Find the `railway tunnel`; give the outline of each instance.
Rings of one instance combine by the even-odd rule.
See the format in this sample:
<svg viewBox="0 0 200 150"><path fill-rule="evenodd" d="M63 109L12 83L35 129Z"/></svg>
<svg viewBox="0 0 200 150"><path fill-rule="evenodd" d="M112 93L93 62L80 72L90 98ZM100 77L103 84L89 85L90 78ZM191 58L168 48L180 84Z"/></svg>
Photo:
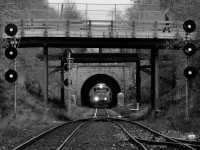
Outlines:
<svg viewBox="0 0 200 150"><path fill-rule="evenodd" d="M108 75L104 74L98 74L94 75L88 78L84 83L81 89L81 104L84 106L90 106L90 100L89 93L92 87L96 85L98 83L104 83L108 86L109 86L112 91L112 100L110 104L110 107L113 107L117 105L117 95L120 91L121 92L120 86L116 80L112 77Z"/></svg>

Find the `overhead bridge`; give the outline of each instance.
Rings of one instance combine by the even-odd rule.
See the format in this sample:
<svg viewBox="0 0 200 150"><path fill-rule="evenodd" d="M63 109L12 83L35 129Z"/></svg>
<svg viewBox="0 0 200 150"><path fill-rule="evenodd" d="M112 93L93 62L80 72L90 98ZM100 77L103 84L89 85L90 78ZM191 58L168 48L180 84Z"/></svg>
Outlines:
<svg viewBox="0 0 200 150"><path fill-rule="evenodd" d="M20 19L16 20L7 21L7 23L5 24L12 23L18 26L18 32L15 38L28 37L82 37L105 38L140 38L149 39L153 38L164 39L173 39L179 36L184 36L185 34L182 28L182 22L160 21L125 21L103 20L82 20L52 19L23 19L21 20ZM3 37L8 37L4 32ZM167 25L167 30L165 29Z"/></svg>
<svg viewBox="0 0 200 150"><path fill-rule="evenodd" d="M6 23L12 23L18 26L18 30L16 36L15 36L18 42L18 48L31 47L44 47L44 65L45 69L44 94L44 100L47 101L48 99L48 47L52 47L77 48L127 48L150 49L151 53L151 99L153 109L157 108L159 104L159 82L158 80L159 76L158 71L159 49L165 48L166 41L170 41L176 39L180 37L185 37L185 33L182 28L182 22L158 21L130 21L86 20L78 20L56 19L24 19L20 20L13 20ZM73 58L74 57L77 62L87 63L90 62L107 62L136 61L137 79L136 81L137 87L140 87L140 62L137 57L133 54L121 55L123 54L74 54ZM140 101L140 88L137 88L137 100ZM2 38L10 38L4 33ZM64 89L62 86L62 91Z"/></svg>

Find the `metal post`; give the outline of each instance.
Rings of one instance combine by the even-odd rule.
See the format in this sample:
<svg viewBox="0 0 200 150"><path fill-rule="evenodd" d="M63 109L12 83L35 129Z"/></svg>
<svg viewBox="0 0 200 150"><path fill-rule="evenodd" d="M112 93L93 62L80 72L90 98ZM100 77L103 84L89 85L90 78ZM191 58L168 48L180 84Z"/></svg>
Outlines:
<svg viewBox="0 0 200 150"><path fill-rule="evenodd" d="M64 67L63 69L64 65L64 60L62 56L61 63L61 68L62 66L61 73L61 79L62 83L61 90L61 103L64 107L64 93L65 95L64 88L64 83L63 85L64 81Z"/></svg>
<svg viewBox="0 0 200 150"><path fill-rule="evenodd" d="M160 103L159 100L159 51L156 47L154 50L155 51L154 55L155 53L155 109L158 110L159 108Z"/></svg>
<svg viewBox="0 0 200 150"><path fill-rule="evenodd" d="M68 71L68 83L69 81L68 86L68 99L71 104L71 84L70 86L71 82L70 75L70 71L71 67L70 69L71 65L71 54L69 51L68 55L69 53L68 57L69 55L68 66L69 70Z"/></svg>
<svg viewBox="0 0 200 150"><path fill-rule="evenodd" d="M47 109L48 99L48 48L46 44L44 46L44 102L46 106Z"/></svg>
<svg viewBox="0 0 200 150"><path fill-rule="evenodd" d="M99 48L99 66L101 64L102 60L102 48Z"/></svg>
<svg viewBox="0 0 200 150"><path fill-rule="evenodd" d="M188 80L186 77L186 86L185 90L186 94L186 102L185 106L186 112L186 121L189 121L189 105L188 94L189 96L188 87ZM188 65L188 58L186 58L186 68Z"/></svg>
<svg viewBox="0 0 200 150"><path fill-rule="evenodd" d="M60 13L59 10L60 12L59 7L59 3L57 3L58 7L58 20L59 18ZM62 13L62 9L61 12ZM61 14L61 15L62 15L63 14Z"/></svg>
<svg viewBox="0 0 200 150"><path fill-rule="evenodd" d="M114 17L114 12L112 10L112 19L111 19L112 21L114 19L113 15Z"/></svg>
<svg viewBox="0 0 200 150"><path fill-rule="evenodd" d="M141 81L140 66L140 61L138 57L138 60L136 62L136 99L137 103L141 103L141 92L140 87Z"/></svg>
<svg viewBox="0 0 200 150"><path fill-rule="evenodd" d="M151 49L151 106L154 111L155 109L155 88L156 90L155 85L155 53L154 49Z"/></svg>
<svg viewBox="0 0 200 150"><path fill-rule="evenodd" d="M17 85L15 81L14 86L14 115L16 118L17 114ZM14 69L16 72L16 58L14 61Z"/></svg>
<svg viewBox="0 0 200 150"><path fill-rule="evenodd" d="M61 8L61 17L60 17L62 20L63 16L63 7L64 5L62 3Z"/></svg>
<svg viewBox="0 0 200 150"><path fill-rule="evenodd" d="M117 5L115 3L115 22L117 18Z"/></svg>
<svg viewBox="0 0 200 150"><path fill-rule="evenodd" d="M88 18L88 4L86 4L86 21Z"/></svg>
<svg viewBox="0 0 200 150"><path fill-rule="evenodd" d="M124 88L123 86L124 90L124 94L127 94L125 93L126 91L126 73L125 64L123 62L123 72L124 84ZM127 100L126 102L128 102Z"/></svg>
<svg viewBox="0 0 200 150"><path fill-rule="evenodd" d="M159 108L159 50L156 48L152 48L151 51L151 105L153 110L155 110Z"/></svg>

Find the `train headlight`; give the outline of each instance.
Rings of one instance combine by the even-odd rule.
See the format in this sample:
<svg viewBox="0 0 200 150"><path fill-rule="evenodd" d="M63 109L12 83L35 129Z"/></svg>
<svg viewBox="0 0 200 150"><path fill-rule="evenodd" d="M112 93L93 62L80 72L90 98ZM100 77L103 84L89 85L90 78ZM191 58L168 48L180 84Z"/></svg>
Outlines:
<svg viewBox="0 0 200 150"><path fill-rule="evenodd" d="M99 86L101 90L103 88L103 84L101 84Z"/></svg>
<svg viewBox="0 0 200 150"><path fill-rule="evenodd" d="M106 102L107 98L107 97L105 97L104 99Z"/></svg>
<svg viewBox="0 0 200 150"><path fill-rule="evenodd" d="M99 101L99 97L95 96L94 99L95 101Z"/></svg>

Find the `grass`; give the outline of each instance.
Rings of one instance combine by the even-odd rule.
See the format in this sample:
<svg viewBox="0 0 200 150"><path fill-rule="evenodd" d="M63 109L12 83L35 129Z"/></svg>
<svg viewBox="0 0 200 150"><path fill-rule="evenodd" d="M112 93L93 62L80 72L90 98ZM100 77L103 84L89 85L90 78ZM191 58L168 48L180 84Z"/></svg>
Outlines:
<svg viewBox="0 0 200 150"><path fill-rule="evenodd" d="M50 106L50 110L46 115L44 110L46 109L44 103L28 93L23 89L18 89L19 91L17 97L17 114L15 117L13 107L7 110L9 115L7 115L0 119L0 145L1 145L0 149L5 149L5 150L14 148L14 147L40 133L52 127L57 125L59 122L54 122L56 121L60 121L58 117L55 115L61 114L62 110L59 110L59 113L55 111L56 109L57 108L52 109L54 105ZM7 99L8 103L12 102L12 107L13 105L14 107L12 98L11 96L11 100Z"/></svg>
<svg viewBox="0 0 200 150"><path fill-rule="evenodd" d="M172 137L180 138L184 138L186 139L188 134L191 133L195 133L197 137L200 137L200 124L199 111L195 108L190 108L189 111L190 120L188 121L186 121L185 104L185 98L178 100L178 102L176 102L168 103L168 107L167 111L159 116L155 119L151 120L146 119L148 120L139 121L143 124L159 132L169 136Z"/></svg>

